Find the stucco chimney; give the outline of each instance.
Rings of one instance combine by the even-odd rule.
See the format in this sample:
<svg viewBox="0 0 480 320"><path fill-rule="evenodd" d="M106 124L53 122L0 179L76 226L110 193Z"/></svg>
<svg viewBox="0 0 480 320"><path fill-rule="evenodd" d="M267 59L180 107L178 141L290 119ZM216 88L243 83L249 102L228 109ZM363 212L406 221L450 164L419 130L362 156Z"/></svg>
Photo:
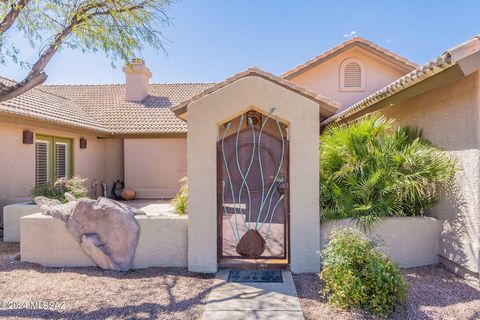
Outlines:
<svg viewBox="0 0 480 320"><path fill-rule="evenodd" d="M126 101L133 101L138 102L144 100L148 95L148 90L149 80L152 75L149 69L145 65L144 61L141 59L133 59L131 65L126 65L122 68L126 76L126 93L125 97Z"/></svg>

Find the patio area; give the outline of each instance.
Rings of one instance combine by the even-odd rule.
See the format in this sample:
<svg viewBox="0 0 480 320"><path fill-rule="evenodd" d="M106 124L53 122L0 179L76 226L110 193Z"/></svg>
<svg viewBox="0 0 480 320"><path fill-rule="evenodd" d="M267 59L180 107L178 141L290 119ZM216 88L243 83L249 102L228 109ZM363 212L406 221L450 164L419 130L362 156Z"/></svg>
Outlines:
<svg viewBox="0 0 480 320"><path fill-rule="evenodd" d="M120 201L131 207L142 210L148 215L151 216L160 215L165 216L176 215L174 208L171 203L171 199L135 199L137 200L124 201Z"/></svg>

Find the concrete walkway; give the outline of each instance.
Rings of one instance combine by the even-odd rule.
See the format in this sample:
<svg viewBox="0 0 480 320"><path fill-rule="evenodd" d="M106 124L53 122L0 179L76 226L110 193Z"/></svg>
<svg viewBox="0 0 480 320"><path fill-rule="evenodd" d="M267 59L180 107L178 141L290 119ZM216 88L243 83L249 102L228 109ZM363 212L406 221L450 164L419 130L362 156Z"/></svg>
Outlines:
<svg viewBox="0 0 480 320"><path fill-rule="evenodd" d="M203 317L204 320L218 320L222 319L235 320L266 319L277 319L281 320L285 319L300 320L304 319L303 314L291 273L287 271L282 271L283 283L239 283L227 282L229 271L218 271L213 288L209 296Z"/></svg>

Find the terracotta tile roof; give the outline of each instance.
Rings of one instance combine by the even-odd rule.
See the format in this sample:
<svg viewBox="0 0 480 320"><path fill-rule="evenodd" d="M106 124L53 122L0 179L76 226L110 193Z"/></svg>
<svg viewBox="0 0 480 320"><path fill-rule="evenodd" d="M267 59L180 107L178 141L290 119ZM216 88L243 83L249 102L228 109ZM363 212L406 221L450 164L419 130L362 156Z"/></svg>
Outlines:
<svg viewBox="0 0 480 320"><path fill-rule="evenodd" d="M353 47L358 46L378 55L403 68L409 71L415 70L418 66L417 64L390 51L378 45L359 36L356 36L327 51L284 73L281 77L288 79L290 79L301 73L306 71L311 68Z"/></svg>
<svg viewBox="0 0 480 320"><path fill-rule="evenodd" d="M472 72L478 70L478 63L473 65L467 60L471 56L477 55L480 51L480 35L477 35L469 40L455 47L448 50L441 55L428 62L421 67L409 73L374 93L349 107L344 110L338 112L334 115L321 123L321 127L333 122L338 122L372 106L383 100L411 87L436 75L458 64L463 74ZM468 62L465 64L465 59ZM466 68L464 71L462 68Z"/></svg>
<svg viewBox="0 0 480 320"><path fill-rule="evenodd" d="M111 85L42 85L42 90L71 99L92 117L110 129L112 133L117 135L126 134L181 134L187 132L187 125L172 112L171 107L184 101L212 86L214 83L179 83L175 84L149 84L149 96L140 102L125 102L125 84Z"/></svg>
<svg viewBox="0 0 480 320"><path fill-rule="evenodd" d="M110 132L107 128L88 114L81 108L71 101L62 97L46 92L40 88L34 88L19 96L9 100L0 103L0 113L3 114L28 118L35 120L39 120L80 129L84 129L101 133L106 133ZM10 85L16 82L6 78L0 77L0 82L7 85Z"/></svg>
<svg viewBox="0 0 480 320"><path fill-rule="evenodd" d="M451 55L447 52L429 62L417 69L400 78L383 88L356 103L342 111L325 120L320 125L324 126L332 122L337 122L371 106L393 95L410 87L435 75L455 65L454 64L451 59Z"/></svg>
<svg viewBox="0 0 480 320"><path fill-rule="evenodd" d="M309 90L292 82L279 77L255 67L251 67L234 75L233 76L206 89L202 92L183 102L172 108L176 115L179 116L186 113L188 105L195 101L200 99L222 88L235 81L248 76L257 76L266 79L300 94L308 98L317 102L321 105L321 112L330 115L334 113L339 108L341 104L324 96Z"/></svg>

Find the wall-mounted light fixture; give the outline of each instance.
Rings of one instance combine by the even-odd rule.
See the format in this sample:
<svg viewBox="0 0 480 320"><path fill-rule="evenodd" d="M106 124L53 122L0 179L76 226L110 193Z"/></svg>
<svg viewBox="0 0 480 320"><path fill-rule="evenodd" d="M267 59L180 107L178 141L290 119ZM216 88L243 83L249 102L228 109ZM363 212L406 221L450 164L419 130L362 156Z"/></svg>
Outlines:
<svg viewBox="0 0 480 320"><path fill-rule="evenodd" d="M80 147L80 149L86 149L87 147L87 140L83 137L81 137L79 141Z"/></svg>
<svg viewBox="0 0 480 320"><path fill-rule="evenodd" d="M23 144L33 144L34 140L34 135L32 131L28 130L24 130L23 133Z"/></svg>
<svg viewBox="0 0 480 320"><path fill-rule="evenodd" d="M252 110L247 112L247 119L250 119L252 125L260 127L262 124L262 114L256 111Z"/></svg>

